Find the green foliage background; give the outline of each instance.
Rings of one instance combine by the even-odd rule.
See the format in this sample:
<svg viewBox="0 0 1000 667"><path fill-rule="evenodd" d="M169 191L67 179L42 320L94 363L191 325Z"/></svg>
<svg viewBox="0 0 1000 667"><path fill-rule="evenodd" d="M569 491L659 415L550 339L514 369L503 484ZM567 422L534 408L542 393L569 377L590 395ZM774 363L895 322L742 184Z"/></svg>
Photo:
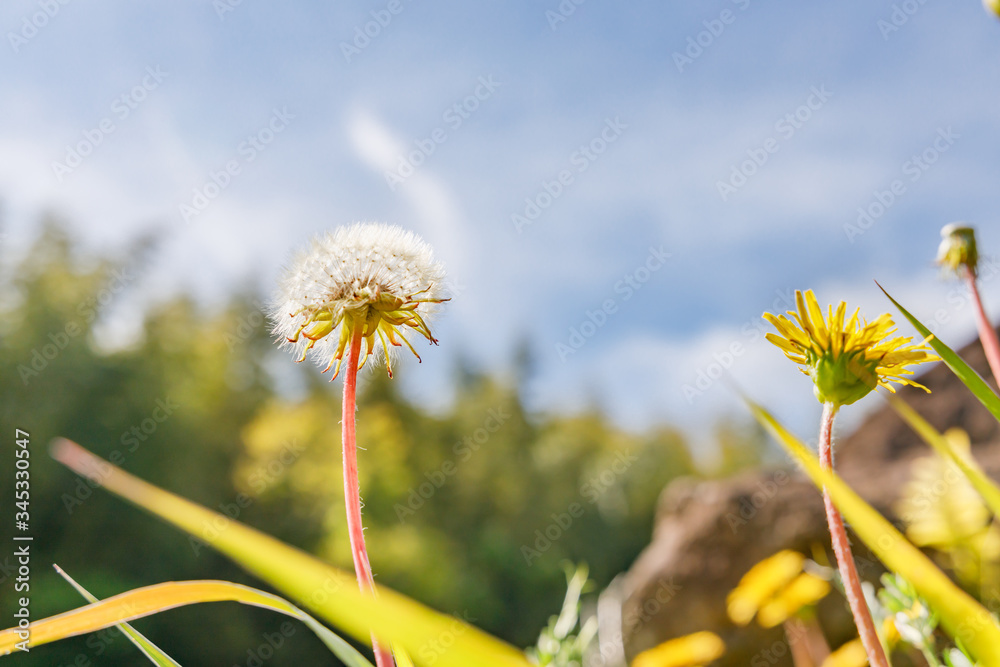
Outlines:
<svg viewBox="0 0 1000 667"><path fill-rule="evenodd" d="M78 479L46 456L47 441L63 434L155 484L230 515L349 569L339 458L339 383L328 384L312 365L297 366L272 343L255 294L238 295L208 312L182 296L149 308L139 343L106 353L93 333L109 305L141 294L141 268L155 249L154 242L138 241L122 260L81 256L57 226L48 223L30 252L0 272L0 446L4 471L12 471L14 428L31 434L31 612L37 619L81 605L82 599L50 569L57 562L99 598L161 581L216 578L262 586L223 558L171 528ZM566 592L561 560L587 561L593 579L601 586L627 567L648 542L658 494L670 478L699 473L680 434L667 428L640 435L623 433L597 412L564 417L531 415L525 412L518 388L476 372L461 371L456 402L445 414L432 415L406 401L382 372L367 372L359 408L360 463L369 549L379 581L522 646L532 644ZM323 665L334 661L306 628L257 609L216 603L173 611L135 623L137 628L184 665ZM140 656L116 630L40 648L8 660L21 665L137 665ZM12 626L15 575L11 543L6 537L0 556L0 618ZM755 463L758 451L729 431L718 472ZM269 367L300 374L308 395L294 402L278 394ZM572 522L550 546L538 536L573 513ZM12 507L13 474L1 474L0 507ZM13 533L13 510L3 520L2 536Z"/></svg>

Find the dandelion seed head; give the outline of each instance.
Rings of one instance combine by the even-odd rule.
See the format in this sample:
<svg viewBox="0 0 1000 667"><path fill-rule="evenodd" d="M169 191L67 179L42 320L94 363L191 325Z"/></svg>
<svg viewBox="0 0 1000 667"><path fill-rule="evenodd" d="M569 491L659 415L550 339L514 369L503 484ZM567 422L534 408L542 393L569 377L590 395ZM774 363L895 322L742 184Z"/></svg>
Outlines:
<svg viewBox="0 0 1000 667"><path fill-rule="evenodd" d="M399 227L380 223L356 223L316 237L292 259L279 282L278 294L270 311L274 332L283 347L291 347L301 362L309 353L328 370L336 363L335 378L353 335L359 335L365 346L360 366L374 353L384 357L390 375L393 349L405 345L420 359L406 335L416 332L432 343L436 343L426 322L438 303L445 301L445 273L442 265L434 260L432 249L417 235Z"/></svg>

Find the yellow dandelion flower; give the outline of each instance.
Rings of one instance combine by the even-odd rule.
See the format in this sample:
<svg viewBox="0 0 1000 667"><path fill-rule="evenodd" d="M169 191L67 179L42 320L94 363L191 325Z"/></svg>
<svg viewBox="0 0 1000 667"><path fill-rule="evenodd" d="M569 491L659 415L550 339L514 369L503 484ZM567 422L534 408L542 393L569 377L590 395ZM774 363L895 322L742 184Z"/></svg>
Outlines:
<svg viewBox="0 0 1000 667"><path fill-rule="evenodd" d="M703 631L664 642L656 647L640 653L632 662L632 667L696 667L707 664L723 655L725 651L725 645L721 638L711 632Z"/></svg>
<svg viewBox="0 0 1000 667"><path fill-rule="evenodd" d="M846 303L841 302L835 310L829 305L825 317L812 291L804 292L796 291L797 311L788 311L789 317L767 313L762 316L777 329L778 333L767 333L766 338L783 351L788 358L803 367L801 371L813 379L815 396L822 403L833 403L836 407L852 404L879 386L895 392L891 382L919 387L927 391L925 387L904 377L912 374L908 366L939 359L923 343L911 344L912 338L896 336L895 324L887 312L870 323L859 316L860 309L856 309L845 325Z"/></svg>

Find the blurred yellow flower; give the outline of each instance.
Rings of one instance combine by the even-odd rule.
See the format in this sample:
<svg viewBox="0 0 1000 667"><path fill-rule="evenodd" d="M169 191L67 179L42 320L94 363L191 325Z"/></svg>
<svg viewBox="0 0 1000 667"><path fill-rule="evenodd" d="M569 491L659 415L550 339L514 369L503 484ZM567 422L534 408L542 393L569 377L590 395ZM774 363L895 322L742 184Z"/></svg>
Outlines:
<svg viewBox="0 0 1000 667"><path fill-rule="evenodd" d="M916 545L943 548L965 542L978 535L986 528L990 520L990 513L982 499L956 464L936 455L914 460L911 469L911 478L905 487L897 509L907 526L907 536ZM944 435L951 443L955 450L966 456L970 456L970 442L967 434L960 429L950 429Z"/></svg>
<svg viewBox="0 0 1000 667"><path fill-rule="evenodd" d="M803 571L805 557L799 552L784 550L758 563L743 576L738 585L727 597L727 609L730 619L738 625L747 625L757 614L758 622L764 627L772 627L781 623L804 607L814 604L828 594L830 589L827 581L813 574Z"/></svg>
<svg viewBox="0 0 1000 667"><path fill-rule="evenodd" d="M864 647L860 639L855 639L843 645L838 649L829 655L823 662L821 667L866 667L869 663Z"/></svg>
<svg viewBox="0 0 1000 667"><path fill-rule="evenodd" d="M803 572L762 606L757 614L758 622L762 627L769 628L780 624L803 608L814 604L826 596L830 591L830 586L827 581L810 573Z"/></svg>
<svg viewBox="0 0 1000 667"><path fill-rule="evenodd" d="M802 570L805 558L802 554L789 550L783 550L753 566L741 579L737 587L730 592L727 598L727 609L730 620L739 625L745 625L749 623L763 604L777 592L793 580Z"/></svg>
<svg viewBox="0 0 1000 667"><path fill-rule="evenodd" d="M667 641L653 648L640 653L632 662L632 667L699 667L719 658L725 653L725 645L721 638L711 632L704 631Z"/></svg>
<svg viewBox="0 0 1000 667"><path fill-rule="evenodd" d="M778 330L778 334L768 333L765 337L783 351L788 358L803 367L801 371L813 379L815 396L822 403L831 403L838 407L854 403L880 385L895 393L890 382L926 388L903 377L912 373L906 366L939 359L923 344L911 344L912 338L893 336L896 332L895 325L889 314L884 314L871 323L859 318L859 309L855 310L845 325L846 304L842 301L835 311L828 305L826 319L813 293L810 289L804 293L796 291L797 311L787 311L794 320L784 316L766 313L762 316Z"/></svg>

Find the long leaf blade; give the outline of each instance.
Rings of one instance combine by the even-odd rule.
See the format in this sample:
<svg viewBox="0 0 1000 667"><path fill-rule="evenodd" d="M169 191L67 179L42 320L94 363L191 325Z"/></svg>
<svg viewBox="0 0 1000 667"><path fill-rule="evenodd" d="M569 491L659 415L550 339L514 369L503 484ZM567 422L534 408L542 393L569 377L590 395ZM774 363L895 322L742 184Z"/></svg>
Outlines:
<svg viewBox="0 0 1000 667"><path fill-rule="evenodd" d="M371 631L391 642L397 642L420 662L445 667L463 667L472 664L488 667L528 667L527 658L515 648L454 617L434 611L388 588L377 586L378 599L360 592L354 577L272 537L143 481L98 458L72 441L57 438L50 447L53 457L76 472L101 484L108 490L189 533L193 539L210 545L252 573L360 641L369 642Z"/></svg>
<svg viewBox="0 0 1000 667"><path fill-rule="evenodd" d="M55 616L30 623L29 646L34 647L69 637L85 634L171 609L197 603L232 601L273 610L302 621L320 637L337 657L349 667L372 667L371 663L346 642L306 613L280 597L249 587L229 582L208 580L204 581L170 582L140 588ZM19 639L14 628L0 632L0 655L10 654Z"/></svg>
<svg viewBox="0 0 1000 667"><path fill-rule="evenodd" d="M979 374L974 370L955 352L931 333L929 329L895 300L882 286L878 285L886 296L928 342L941 359L995 417L1000 421L1000 398Z"/></svg>
<svg viewBox="0 0 1000 667"><path fill-rule="evenodd" d="M908 404L897 396L888 396L890 404L903 420L929 445L944 458L954 463L966 477L996 517L1000 518L1000 488L986 474L976 462L959 451L938 431Z"/></svg>
<svg viewBox="0 0 1000 667"><path fill-rule="evenodd" d="M117 624L118 629L154 664L164 667L181 667L178 663L128 623ZM77 582L59 566L55 565L55 571L61 576L91 604L100 601Z"/></svg>
<svg viewBox="0 0 1000 667"><path fill-rule="evenodd" d="M940 616L942 626L954 637L970 650L982 667L1000 667L1000 629L988 611L973 598L959 588L918 549L914 546L892 525L836 475L823 469L814 455L801 441L788 431L762 407L744 397L753 415L784 447L800 465L818 488L826 488L837 507L850 523L854 531L888 568L912 582L920 594Z"/></svg>

